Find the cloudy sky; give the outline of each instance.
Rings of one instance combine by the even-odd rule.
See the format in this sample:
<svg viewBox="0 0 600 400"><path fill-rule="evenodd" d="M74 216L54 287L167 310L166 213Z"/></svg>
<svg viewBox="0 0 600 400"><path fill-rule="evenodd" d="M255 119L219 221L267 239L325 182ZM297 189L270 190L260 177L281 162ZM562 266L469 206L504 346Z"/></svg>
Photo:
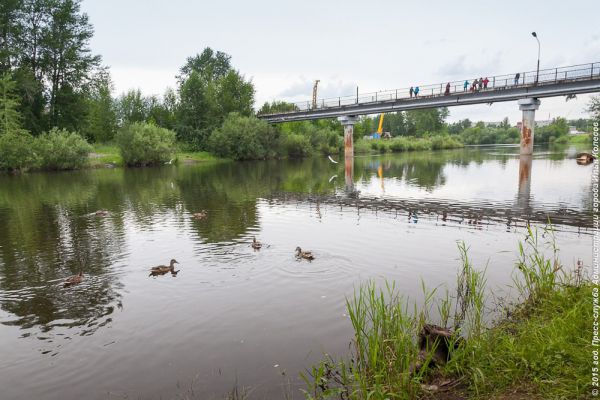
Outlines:
<svg viewBox="0 0 600 400"><path fill-rule="evenodd" d="M600 61L600 4L599 0L543 1L405 1L393 0L355 1L309 0L289 2L278 0L231 1L139 0L83 0L82 6L95 28L92 48L111 69L117 94L132 88L139 88L146 94L162 94L168 86L175 87L175 76L187 57L200 52L207 46L231 54L234 67L255 83L257 106L272 100L300 101L310 99L313 79L321 79L319 97L351 95L359 88L361 93L523 71L536 70L537 44L530 31L537 31L541 42L541 69ZM517 104L511 102L450 108L450 120L469 118L473 120L497 121L508 115L512 122L520 118ZM560 116L571 118L587 116L585 109L589 96L582 95L568 102L563 98L543 99L537 119Z"/></svg>

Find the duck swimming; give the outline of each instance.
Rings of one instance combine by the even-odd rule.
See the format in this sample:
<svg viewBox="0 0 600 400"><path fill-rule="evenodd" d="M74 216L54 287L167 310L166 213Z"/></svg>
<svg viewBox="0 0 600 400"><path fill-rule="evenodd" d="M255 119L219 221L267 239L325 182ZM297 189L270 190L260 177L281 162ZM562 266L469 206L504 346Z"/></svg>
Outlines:
<svg viewBox="0 0 600 400"><path fill-rule="evenodd" d="M592 163L595 159L595 158L592 154L583 152L585 153L580 153L576 155L576 160L577 164L582 165L587 165Z"/></svg>
<svg viewBox="0 0 600 400"><path fill-rule="evenodd" d="M262 246L262 243L258 241L257 241L255 237L253 237L253 241L251 245L253 249L258 250L260 250Z"/></svg>
<svg viewBox="0 0 600 400"><path fill-rule="evenodd" d="M81 283L83 280L83 272L81 271L76 275L75 275L68 277L65 281L64 286L67 287L75 285Z"/></svg>
<svg viewBox="0 0 600 400"><path fill-rule="evenodd" d="M207 216L207 212L206 210L202 210L202 211L195 213L192 214L192 218L199 220L205 219Z"/></svg>
<svg viewBox="0 0 600 400"><path fill-rule="evenodd" d="M175 271L174 268L174 264L180 264L175 259L171 259L170 264L169 266L161 265L154 267L151 268L149 276L154 276L163 275L169 272L171 272L172 276L176 276L179 271L179 270Z"/></svg>
<svg viewBox="0 0 600 400"><path fill-rule="evenodd" d="M296 251L296 254L295 255L297 259L305 259L309 261L311 261L315 259L315 257L313 256L311 251L302 251L302 249L298 246L295 251Z"/></svg>

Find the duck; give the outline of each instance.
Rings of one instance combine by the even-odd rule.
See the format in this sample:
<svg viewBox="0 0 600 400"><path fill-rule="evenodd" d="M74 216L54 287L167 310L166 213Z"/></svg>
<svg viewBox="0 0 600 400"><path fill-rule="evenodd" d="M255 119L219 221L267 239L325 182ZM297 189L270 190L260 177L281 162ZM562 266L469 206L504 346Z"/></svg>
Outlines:
<svg viewBox="0 0 600 400"><path fill-rule="evenodd" d="M202 211L195 213L192 214L192 218L199 220L205 219L207 216L207 212L206 210L202 210Z"/></svg>
<svg viewBox="0 0 600 400"><path fill-rule="evenodd" d="M169 266L161 265L154 267L151 268L149 277L150 276L154 276L163 275L169 272L174 276L176 276L179 271L179 270L175 271L174 268L174 264L180 264L175 259L171 259L170 264Z"/></svg>
<svg viewBox="0 0 600 400"><path fill-rule="evenodd" d="M311 251L302 251L302 249L298 246L295 251L296 251L296 258L301 259L305 259L309 261L311 261L315 259L315 257L313 256Z"/></svg>
<svg viewBox="0 0 600 400"><path fill-rule="evenodd" d="M109 212L106 210L99 210L95 212L95 215L99 217L101 217L108 216Z"/></svg>
<svg viewBox="0 0 600 400"><path fill-rule="evenodd" d="M260 250L262 246L262 243L258 241L257 241L255 237L253 237L253 241L251 245L253 249L258 250Z"/></svg>
<svg viewBox="0 0 600 400"><path fill-rule="evenodd" d="M64 286L67 287L79 284L80 283L83 281L83 273L80 269L79 274L68 277L65 281Z"/></svg>

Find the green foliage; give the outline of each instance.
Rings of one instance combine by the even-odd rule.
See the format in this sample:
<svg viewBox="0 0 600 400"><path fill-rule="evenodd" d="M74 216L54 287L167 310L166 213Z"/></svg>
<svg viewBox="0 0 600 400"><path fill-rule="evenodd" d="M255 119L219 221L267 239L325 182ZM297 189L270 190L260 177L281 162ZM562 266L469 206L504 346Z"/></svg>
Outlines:
<svg viewBox="0 0 600 400"><path fill-rule="evenodd" d="M50 131L42 134L35 141L35 150L39 159L39 167L43 169L54 170L64 170L75 169L83 167L87 162L88 155L91 151L91 147L84 138L75 133L55 128Z"/></svg>
<svg viewBox="0 0 600 400"><path fill-rule="evenodd" d="M534 142L541 143L552 143L557 139L564 136L568 135L569 128L565 119L563 118L555 118L552 123L546 126L542 127L536 127L534 134Z"/></svg>
<svg viewBox="0 0 600 400"><path fill-rule="evenodd" d="M113 139L117 128L117 116L115 104L111 96L112 86L112 82L108 70L102 69L94 75L89 86L87 98L88 108L87 122L85 126L82 130L83 135L89 139L98 142L106 142Z"/></svg>
<svg viewBox="0 0 600 400"><path fill-rule="evenodd" d="M172 159L175 151L175 133L167 129L158 127L152 124L137 122L126 126L117 133L116 138L123 160L128 166L140 166L164 163Z"/></svg>
<svg viewBox="0 0 600 400"><path fill-rule="evenodd" d="M308 156L311 152L311 148L309 139L305 136L298 134L289 134L283 137L282 147L285 153L291 158L299 158Z"/></svg>
<svg viewBox="0 0 600 400"><path fill-rule="evenodd" d="M592 283L583 281L580 269L573 274L560 274L562 267L559 263L552 229L546 230L543 237L550 238L546 243L541 243L536 233L530 229L519 249L519 261L515 270L515 284L523 302L516 305L503 304L508 316L490 327L484 325L486 283L484 271L476 271L468 257L466 245L459 243L462 265L458 275L456 296L435 296L438 289L429 292L423 285L424 301L413 306L396 291L393 283L387 283L384 289L377 289L372 282L361 286L347 304L348 313L354 330L350 356L337 361L329 356L302 376L307 384L306 397L310 399L342 398L347 399L409 399L424 398L420 383L441 378L450 382L461 382L463 387L458 393L448 392L447 398L466 398L509 398L516 390L533 398L587 398L592 385L585 372L589 370L589 340L586 336L586 325L592 316L589 300L592 296ZM448 362L432 374L425 370L433 355L427 352L420 357L416 338L424 323L431 323L435 317L443 327L454 327L454 334L450 337ZM415 372L412 368L418 360L424 367ZM436 307L437 317L428 314Z"/></svg>
<svg viewBox="0 0 600 400"><path fill-rule="evenodd" d="M257 113L258 115L284 112L293 111L298 109L296 105L283 101L274 101L271 103L265 102L261 108Z"/></svg>
<svg viewBox="0 0 600 400"><path fill-rule="evenodd" d="M472 127L467 128L460 133L460 138L463 143L467 145L487 144L506 143L519 143L520 135L518 128L510 127L502 127L500 128L488 126L486 127L483 123L479 123Z"/></svg>
<svg viewBox="0 0 600 400"><path fill-rule="evenodd" d="M21 131L17 131L0 135L0 170L11 171L25 170L35 165L36 156L33 149L34 138L28 133Z"/></svg>
<svg viewBox="0 0 600 400"><path fill-rule="evenodd" d="M17 109L19 106L19 100L15 93L16 91L16 82L12 80L9 74L5 74L0 77L0 135L5 135L9 133L15 133L21 129L21 115Z"/></svg>
<svg viewBox="0 0 600 400"><path fill-rule="evenodd" d="M433 150L450 149L459 148L463 146L461 142L452 137L445 135L438 135L430 138L414 137L396 137L390 140L359 140L355 145L355 154L375 152L379 153Z"/></svg>
<svg viewBox="0 0 600 400"><path fill-rule="evenodd" d="M279 143L279 132L267 123L254 117L243 116L237 113L230 113L221 126L214 131L211 136L208 145L209 149L218 156L240 160L266 159L276 156Z"/></svg>
<svg viewBox="0 0 600 400"><path fill-rule="evenodd" d="M181 74L178 78L179 86L179 106L177 112L177 132L180 139L191 144L197 149L206 149L208 145L210 134L221 125L225 117L231 112L236 112L244 116L251 116L254 99L254 86L250 81L246 81L242 75L231 67L229 55L221 52L215 52L209 48L205 48L202 54L189 58L184 66L180 69Z"/></svg>

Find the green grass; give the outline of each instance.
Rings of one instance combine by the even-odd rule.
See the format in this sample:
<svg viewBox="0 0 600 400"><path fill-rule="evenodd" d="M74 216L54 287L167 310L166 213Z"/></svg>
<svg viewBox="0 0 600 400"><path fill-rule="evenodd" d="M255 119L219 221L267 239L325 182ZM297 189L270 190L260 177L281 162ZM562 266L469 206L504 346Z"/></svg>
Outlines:
<svg viewBox="0 0 600 400"><path fill-rule="evenodd" d="M372 282L362 285L346 303L355 334L350 355L337 361L328 356L303 376L306 383L306 399L409 399L432 398L422 390L422 385L446 381L458 383L449 393L460 399L516 398L551 399L570 399L587 398L590 393L591 347L589 343L591 313L592 283L582 280L580 268L571 274L563 272L551 227L541 235L530 229L519 248L519 259L514 271L514 287L520 295L514 304L503 304L504 317L492 325L486 325L485 270L476 270L469 260L466 245L458 244L462 262L458 275L457 290L455 296L437 294L442 288L428 291L422 283L424 297L419 306L398 294L392 282L379 289ZM415 364L419 359L418 334L425 323L435 323L454 330L451 344L460 343L455 350L452 344L449 362L437 369L424 367L415 372ZM421 362L426 367L432 358L429 353Z"/></svg>
<svg viewBox="0 0 600 400"><path fill-rule="evenodd" d="M592 135L590 134L583 134L579 135L568 135L569 143L574 144L591 144L592 142Z"/></svg>
<svg viewBox="0 0 600 400"><path fill-rule="evenodd" d="M118 147L116 144L108 143L96 143L92 145L93 149L89 161L90 166L94 168L102 167L107 164L111 164L117 166L123 166L123 161ZM176 158L177 162L184 163L210 162L219 161L224 160L207 152L177 151Z"/></svg>
<svg viewBox="0 0 600 400"><path fill-rule="evenodd" d="M464 147L462 143L455 139L447 136L434 136L430 138L402 137L397 137L388 140L384 139L377 139L369 140L359 139L354 145L354 150L356 154L365 154L378 153L397 152L420 151L431 150L452 149Z"/></svg>

